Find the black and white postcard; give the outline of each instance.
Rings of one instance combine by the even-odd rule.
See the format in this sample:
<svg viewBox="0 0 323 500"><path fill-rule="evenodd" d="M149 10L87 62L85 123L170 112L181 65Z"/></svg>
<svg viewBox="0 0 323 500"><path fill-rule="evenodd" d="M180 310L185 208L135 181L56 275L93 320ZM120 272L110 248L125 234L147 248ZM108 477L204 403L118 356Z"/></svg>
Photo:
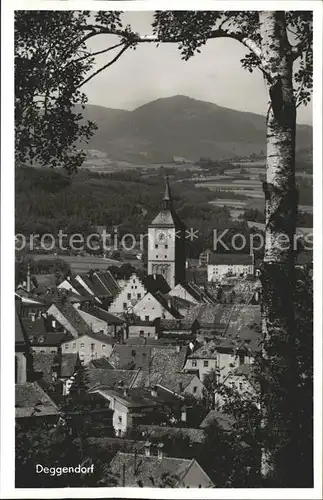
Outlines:
<svg viewBox="0 0 323 500"><path fill-rule="evenodd" d="M313 1L193 1L65 1L4 1L2 22L2 242L1 498L261 498L320 499L322 492L322 90L322 2Z"/></svg>

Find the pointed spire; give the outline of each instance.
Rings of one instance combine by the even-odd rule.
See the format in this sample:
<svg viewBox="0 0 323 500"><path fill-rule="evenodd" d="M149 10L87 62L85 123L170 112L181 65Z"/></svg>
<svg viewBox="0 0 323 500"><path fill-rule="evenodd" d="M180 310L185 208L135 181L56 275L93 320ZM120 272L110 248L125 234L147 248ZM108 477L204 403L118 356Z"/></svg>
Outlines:
<svg viewBox="0 0 323 500"><path fill-rule="evenodd" d="M172 202L171 195L171 191L170 189L168 176L166 176L165 179L165 191L163 199L163 209L166 210L170 209L171 207Z"/></svg>

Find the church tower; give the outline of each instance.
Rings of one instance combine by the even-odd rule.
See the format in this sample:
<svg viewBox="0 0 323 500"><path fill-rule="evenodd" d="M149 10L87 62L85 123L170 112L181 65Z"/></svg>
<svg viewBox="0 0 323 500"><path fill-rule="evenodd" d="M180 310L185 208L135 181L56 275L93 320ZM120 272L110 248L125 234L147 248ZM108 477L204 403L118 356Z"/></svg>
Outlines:
<svg viewBox="0 0 323 500"><path fill-rule="evenodd" d="M168 178L166 177L165 193L163 198L161 210L148 227L148 274L162 274L172 289L178 283L185 281L185 266L186 262L185 253L185 226L174 211Z"/></svg>

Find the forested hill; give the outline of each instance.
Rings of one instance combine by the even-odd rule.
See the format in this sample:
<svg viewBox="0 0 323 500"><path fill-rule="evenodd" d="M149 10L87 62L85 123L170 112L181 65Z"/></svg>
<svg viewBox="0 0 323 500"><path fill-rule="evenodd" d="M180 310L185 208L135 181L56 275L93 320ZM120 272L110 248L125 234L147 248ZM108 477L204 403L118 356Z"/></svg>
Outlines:
<svg viewBox="0 0 323 500"><path fill-rule="evenodd" d="M48 232L54 233L60 229L72 232L86 232L96 225L121 225L121 231L136 234L146 231L149 223L160 208L164 190L164 174L162 170L152 177L144 177L137 171L101 175L82 170L70 178L63 170L38 169L22 167L16 169L16 232L27 234ZM214 193L207 189L197 189L191 181L173 183L172 189L175 205L180 216L193 227L208 226L215 224L226 228L230 224L228 211L224 208L211 206L208 201L214 199Z"/></svg>
<svg viewBox="0 0 323 500"><path fill-rule="evenodd" d="M196 160L203 156L216 160L237 156L244 156L254 153L258 154L265 149L265 117L261 115L224 108L213 103L197 100L184 96L177 95L172 97L158 99L139 107L132 111L105 108L100 106L87 105L85 112L85 118L93 121L98 125L98 129L88 145L81 145L86 149L95 149L106 153L109 158L137 163L154 163L171 161L173 157L181 157L191 160ZM311 148L312 138L312 127L305 125L297 125L297 149Z"/></svg>

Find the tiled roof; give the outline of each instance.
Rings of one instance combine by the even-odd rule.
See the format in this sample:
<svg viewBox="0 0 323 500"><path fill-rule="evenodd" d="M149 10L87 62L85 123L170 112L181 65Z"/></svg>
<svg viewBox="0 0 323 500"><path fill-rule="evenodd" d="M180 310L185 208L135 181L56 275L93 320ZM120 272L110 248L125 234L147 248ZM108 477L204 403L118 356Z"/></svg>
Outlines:
<svg viewBox="0 0 323 500"><path fill-rule="evenodd" d="M104 357L101 358L92 360L87 364L87 368L92 369L100 369L98 368L107 369L115 369L115 366L111 364L110 360Z"/></svg>
<svg viewBox="0 0 323 500"><path fill-rule="evenodd" d="M86 333L79 335L79 339L80 338L84 336L87 336L94 340L96 340L103 343L113 345L116 341L113 337L100 332L95 333L93 332L88 332L90 333ZM68 341L70 342L74 339L72 338Z"/></svg>
<svg viewBox="0 0 323 500"><path fill-rule="evenodd" d="M160 479L166 475L171 475L175 480L175 487L180 485L183 479L194 462L194 459L189 459L169 457L164 457L160 459L156 456L147 457L141 454L127 453L118 452L110 464L112 473L116 474L120 478L118 482L120 486L126 486L136 487L140 486L147 487L156 487L160 486ZM210 486L212 484L210 480Z"/></svg>
<svg viewBox="0 0 323 500"><path fill-rule="evenodd" d="M109 271L94 271L96 272L82 273L78 274L90 289L96 297L108 297L113 298L120 292L120 288L116 281L112 275Z"/></svg>
<svg viewBox="0 0 323 500"><path fill-rule="evenodd" d="M107 322L110 325L121 325L125 322L124 321L118 317L99 307L93 304L91 308L87 311L86 311L100 319Z"/></svg>
<svg viewBox="0 0 323 500"><path fill-rule="evenodd" d="M217 342L213 340L202 346L194 352L188 356L191 359L216 359L218 350L219 342Z"/></svg>
<svg viewBox="0 0 323 500"><path fill-rule="evenodd" d="M172 305L174 309L183 308L188 309L192 306L192 302L189 301L180 297L171 295L166 295L166 299L171 301L171 305Z"/></svg>
<svg viewBox="0 0 323 500"><path fill-rule="evenodd" d="M128 345L116 344L109 358L112 364L117 368L124 369L128 369L131 367L134 369L143 368L147 367L151 359L151 355L152 347L144 345L132 346Z"/></svg>
<svg viewBox="0 0 323 500"><path fill-rule="evenodd" d="M16 418L22 418L34 416L37 417L59 415L59 409L51 399L39 385L35 382L28 382L23 384L16 384L15 389L15 406Z"/></svg>
<svg viewBox="0 0 323 500"><path fill-rule="evenodd" d="M151 350L150 362L148 366L142 369L135 383L136 386L141 387L149 387L160 383L164 379L168 379L176 376L183 369L187 353L187 347L180 347L178 352L178 346L174 347L164 348L153 347Z"/></svg>
<svg viewBox="0 0 323 500"><path fill-rule="evenodd" d="M165 210L161 210L149 225L149 226L168 227L175 227L179 229L185 229L185 226L177 214L175 210L171 209L171 210L167 209Z"/></svg>
<svg viewBox="0 0 323 500"><path fill-rule="evenodd" d="M127 407L135 411L141 408L162 407L167 403L173 405L178 405L181 400L170 392L158 387L155 387L156 393L152 395L151 390L145 388L137 387L126 388L127 390L125 394L125 388L117 386L112 389L102 385L91 389L91 392L98 392L103 396L114 397Z"/></svg>
<svg viewBox="0 0 323 500"><path fill-rule="evenodd" d="M157 291L158 292L152 293L150 292L153 297L161 304L163 308L167 310L174 318L178 319L182 318L181 314L174 308L172 304L169 304L167 299L161 292Z"/></svg>
<svg viewBox="0 0 323 500"><path fill-rule="evenodd" d="M200 428L204 428L208 427L211 423L215 421L224 431L231 431L233 428L234 424L234 420L231 416L219 411L220 410L210 410L200 425Z"/></svg>
<svg viewBox="0 0 323 500"><path fill-rule="evenodd" d="M134 381L138 374L138 370L125 370L113 369L95 368L89 369L87 368L85 373L87 388L91 390L100 386L109 389L117 388L119 385L123 387L131 387Z"/></svg>
<svg viewBox="0 0 323 500"><path fill-rule="evenodd" d="M209 264L214 265L252 265L253 261L252 256L248 254L238 253L230 253L218 254L212 253L209 257Z"/></svg>
<svg viewBox="0 0 323 500"><path fill-rule="evenodd" d="M38 318L34 320L30 318L22 318L21 320L28 335L33 334L43 334L49 331L48 329L48 325L44 318Z"/></svg>
<svg viewBox="0 0 323 500"><path fill-rule="evenodd" d="M93 333L91 328L90 328L82 317L78 312L76 308L69 304L65 303L64 305L56 305L56 306L69 323L74 327L77 332L79 336L83 334Z"/></svg>
<svg viewBox="0 0 323 500"><path fill-rule="evenodd" d="M160 323L162 331L163 330L182 330L180 329L186 330L191 328L195 322L196 321L194 318L190 317L189 318L185 317L177 320L173 319L170 320L162 319Z"/></svg>
<svg viewBox="0 0 323 500"><path fill-rule="evenodd" d="M181 436L188 437L192 443L203 443L205 436L203 429L199 429L184 427L184 428L153 425L140 425L136 428L142 433L143 437L148 438L161 438L166 437Z"/></svg>
<svg viewBox="0 0 323 500"><path fill-rule="evenodd" d="M170 288L167 282L163 276L159 274L151 274L153 275L148 275L143 282L144 285L147 291L148 292L155 293L159 291L163 294L167 294L170 290Z"/></svg>
<svg viewBox="0 0 323 500"><path fill-rule="evenodd" d="M163 387L178 394L182 394L190 383L194 379L195 375L186 373L175 373L177 374L164 375L157 384Z"/></svg>

